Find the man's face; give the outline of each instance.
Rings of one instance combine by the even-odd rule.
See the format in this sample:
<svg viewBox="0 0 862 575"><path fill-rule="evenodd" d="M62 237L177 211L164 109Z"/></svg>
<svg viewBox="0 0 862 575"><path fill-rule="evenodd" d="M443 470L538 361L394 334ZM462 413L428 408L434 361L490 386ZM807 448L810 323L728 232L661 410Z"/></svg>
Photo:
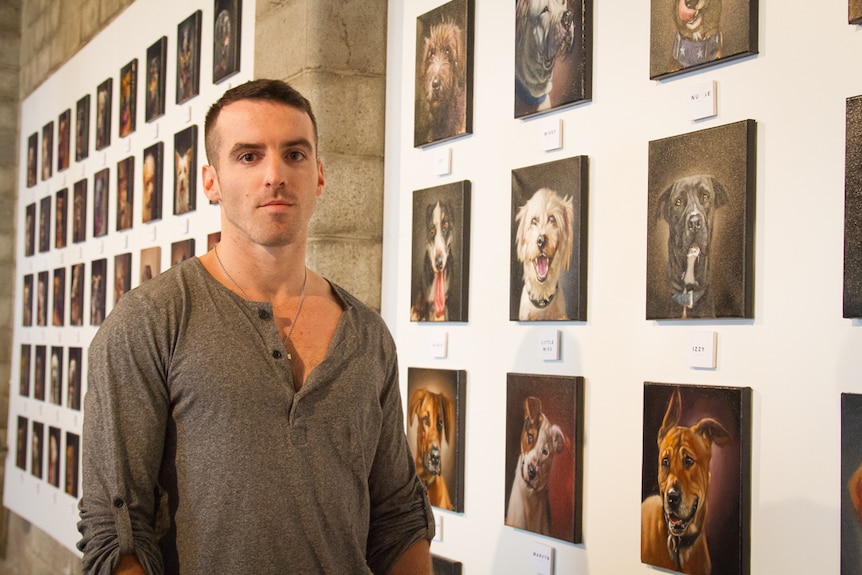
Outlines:
<svg viewBox="0 0 862 575"><path fill-rule="evenodd" d="M231 103L222 109L213 131L217 144L217 159L213 158L213 166L203 166L204 189L208 198L221 204L223 235L237 241L251 243L267 247L276 247L305 242L308 224L319 196L324 192L324 175L322 163L317 160L313 124L306 113L286 105L267 101L246 100Z"/></svg>

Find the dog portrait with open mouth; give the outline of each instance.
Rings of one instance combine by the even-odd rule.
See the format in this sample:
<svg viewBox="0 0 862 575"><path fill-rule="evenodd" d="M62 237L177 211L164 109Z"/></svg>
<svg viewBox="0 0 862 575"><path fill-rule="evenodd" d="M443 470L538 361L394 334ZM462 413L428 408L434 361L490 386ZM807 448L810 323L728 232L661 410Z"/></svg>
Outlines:
<svg viewBox="0 0 862 575"><path fill-rule="evenodd" d="M466 372L462 370L430 369L409 367L408 372L407 395L407 426L406 431L417 474L425 486L430 504L441 509L464 512L465 408L466 389L465 384Z"/></svg>
<svg viewBox="0 0 862 575"><path fill-rule="evenodd" d="M586 210L588 179L588 162L586 156L580 156L512 171L512 246L510 288L510 319L519 321L586 320Z"/></svg>
<svg viewBox="0 0 862 575"><path fill-rule="evenodd" d="M469 244L470 216L470 181L463 181L414 192L413 208L412 261L412 297L410 313L411 321L426 322L467 321L468 299Z"/></svg>
<svg viewBox="0 0 862 575"><path fill-rule="evenodd" d="M591 98L592 39L591 28L592 0L516 0L515 97L515 118L549 110Z"/></svg>
<svg viewBox="0 0 862 575"><path fill-rule="evenodd" d="M750 485L751 389L646 383L644 389L643 460L641 519L641 562L690 575L717 575L748 574L750 566Z"/></svg>
<svg viewBox="0 0 862 575"><path fill-rule="evenodd" d="M758 53L758 0L651 0L651 33L650 78L654 79L708 66L723 60L733 59Z"/></svg>
<svg viewBox="0 0 862 575"><path fill-rule="evenodd" d="M649 220L647 244L647 319L753 318L754 168L755 123L748 120L723 126L650 142L649 151Z"/></svg>
<svg viewBox="0 0 862 575"><path fill-rule="evenodd" d="M417 18L414 141L416 147L453 138L472 132L472 42L473 0L453 0Z"/></svg>
<svg viewBox="0 0 862 575"><path fill-rule="evenodd" d="M581 500L583 408L583 377L516 374L510 373L507 377L505 525L575 543L581 542Z"/></svg>

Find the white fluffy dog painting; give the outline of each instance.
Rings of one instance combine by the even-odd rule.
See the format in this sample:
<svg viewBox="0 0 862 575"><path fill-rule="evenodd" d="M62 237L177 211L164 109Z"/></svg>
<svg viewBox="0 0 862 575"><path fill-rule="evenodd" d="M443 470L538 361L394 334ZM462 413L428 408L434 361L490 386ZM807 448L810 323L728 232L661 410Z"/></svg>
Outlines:
<svg viewBox="0 0 862 575"><path fill-rule="evenodd" d="M587 158L582 156L512 171L513 192L510 319L520 321L547 321L586 320L585 286Z"/></svg>

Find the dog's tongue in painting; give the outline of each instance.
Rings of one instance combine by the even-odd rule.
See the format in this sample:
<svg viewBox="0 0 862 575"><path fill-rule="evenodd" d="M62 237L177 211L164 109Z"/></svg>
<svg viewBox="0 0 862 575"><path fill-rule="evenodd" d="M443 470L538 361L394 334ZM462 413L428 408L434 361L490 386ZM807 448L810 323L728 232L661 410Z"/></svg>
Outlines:
<svg viewBox="0 0 862 575"><path fill-rule="evenodd" d="M443 315L445 310L445 281L443 272L435 272L434 277L434 302L435 312L438 317Z"/></svg>

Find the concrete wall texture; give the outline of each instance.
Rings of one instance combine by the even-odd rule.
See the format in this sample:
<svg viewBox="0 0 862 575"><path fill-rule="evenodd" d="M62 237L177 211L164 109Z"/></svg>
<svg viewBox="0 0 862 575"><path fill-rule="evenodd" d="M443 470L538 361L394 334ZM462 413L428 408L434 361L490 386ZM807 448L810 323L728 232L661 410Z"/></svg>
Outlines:
<svg viewBox="0 0 862 575"><path fill-rule="evenodd" d="M382 245L383 173L387 4L385 0L258 0L256 7L254 76L279 78L291 82L313 102L320 125L320 151L326 166L327 187L311 227L308 260L311 267L348 289L374 308L380 309ZM1 0L0 5L0 277L14 277L17 187L20 102L130 5L133 0ZM26 520L0 508L0 575L69 575L82 572L79 558ZM10 378L14 284L0 281L0 453L5 454Z"/></svg>

